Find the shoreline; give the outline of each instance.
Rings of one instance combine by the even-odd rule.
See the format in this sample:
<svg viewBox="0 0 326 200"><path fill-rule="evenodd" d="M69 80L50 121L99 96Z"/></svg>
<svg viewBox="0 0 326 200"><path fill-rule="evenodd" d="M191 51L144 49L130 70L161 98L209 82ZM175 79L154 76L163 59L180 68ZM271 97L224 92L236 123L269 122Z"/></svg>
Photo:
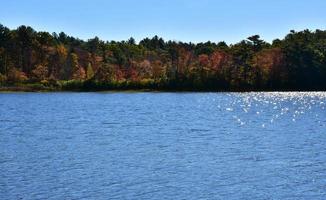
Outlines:
<svg viewBox="0 0 326 200"><path fill-rule="evenodd" d="M244 90L246 89L241 90L237 89L225 90L193 89L147 89L149 88L135 89L120 88L114 89L88 89L86 90L81 88L79 89L65 89L61 88L41 87L43 88L24 86L0 86L0 93L13 93L17 92L36 93L45 93L68 92L78 93L105 92L136 92L134 93L141 92L160 92L183 93L183 92L196 93L204 92L211 93L236 93L259 92L326 92L326 90L317 90L313 89L309 90L303 89L291 89L269 90L257 90L259 89L253 90Z"/></svg>

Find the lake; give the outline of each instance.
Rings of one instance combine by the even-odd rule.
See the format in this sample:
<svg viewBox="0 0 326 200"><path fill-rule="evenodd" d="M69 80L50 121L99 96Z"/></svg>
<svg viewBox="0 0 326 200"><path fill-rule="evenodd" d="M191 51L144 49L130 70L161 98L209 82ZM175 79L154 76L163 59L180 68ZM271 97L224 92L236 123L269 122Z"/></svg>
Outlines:
<svg viewBox="0 0 326 200"><path fill-rule="evenodd" d="M106 93L0 93L0 199L326 199L326 92L246 93L148 93L108 92Z"/></svg>

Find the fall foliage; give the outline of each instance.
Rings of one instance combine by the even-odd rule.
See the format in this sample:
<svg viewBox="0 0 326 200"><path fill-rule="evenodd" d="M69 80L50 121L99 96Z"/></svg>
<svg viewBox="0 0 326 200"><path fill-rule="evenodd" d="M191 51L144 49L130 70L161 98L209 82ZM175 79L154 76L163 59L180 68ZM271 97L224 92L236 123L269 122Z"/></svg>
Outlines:
<svg viewBox="0 0 326 200"><path fill-rule="evenodd" d="M292 31L282 40L277 39L270 44L260 39L260 35L254 35L236 44L228 45L224 42L215 43L209 42L196 44L173 41L165 41L157 36L143 39L138 43L132 38L126 41L102 41L97 37L85 41L69 36L62 32L50 34L46 32L38 32L27 26L21 26L14 30L11 30L0 24L0 85L6 86L18 84L50 83L58 89L65 89L64 86L74 83L69 89L91 90L104 89L151 89L174 90L210 90L214 91L227 90L326 90L326 31L318 30L314 31L306 30L298 32Z"/></svg>

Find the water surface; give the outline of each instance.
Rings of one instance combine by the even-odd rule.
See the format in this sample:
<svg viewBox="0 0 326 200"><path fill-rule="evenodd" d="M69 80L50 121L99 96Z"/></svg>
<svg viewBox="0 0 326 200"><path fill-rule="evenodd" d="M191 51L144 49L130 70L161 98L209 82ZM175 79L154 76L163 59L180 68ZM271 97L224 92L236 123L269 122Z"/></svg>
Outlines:
<svg viewBox="0 0 326 200"><path fill-rule="evenodd" d="M4 93L0 94L0 199L326 199L326 93L316 92L312 93Z"/></svg>

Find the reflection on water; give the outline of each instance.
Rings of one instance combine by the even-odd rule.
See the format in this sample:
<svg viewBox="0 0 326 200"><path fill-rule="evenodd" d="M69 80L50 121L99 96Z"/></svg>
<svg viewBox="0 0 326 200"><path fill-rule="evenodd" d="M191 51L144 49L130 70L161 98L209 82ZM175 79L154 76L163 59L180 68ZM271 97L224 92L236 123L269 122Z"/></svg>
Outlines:
<svg viewBox="0 0 326 200"><path fill-rule="evenodd" d="M268 93L14 93L0 94L0 199L326 199L326 111L326 92L294 92L280 93L270 92Z"/></svg>

